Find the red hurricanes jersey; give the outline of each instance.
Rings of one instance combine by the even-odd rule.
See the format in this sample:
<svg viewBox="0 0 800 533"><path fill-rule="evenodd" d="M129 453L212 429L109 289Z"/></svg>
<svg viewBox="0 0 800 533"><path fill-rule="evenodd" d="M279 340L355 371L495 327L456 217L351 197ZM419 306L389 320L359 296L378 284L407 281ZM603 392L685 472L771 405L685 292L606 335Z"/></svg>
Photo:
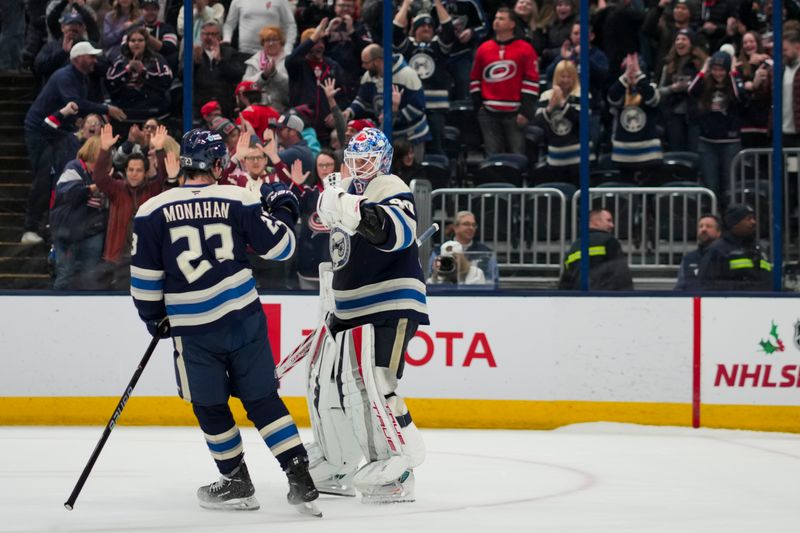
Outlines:
<svg viewBox="0 0 800 533"><path fill-rule="evenodd" d="M478 47L470 76L470 93L479 92L484 106L487 110L499 112L514 112L519 109L524 94L535 99L539 96L539 74L537 65L538 57L533 47L527 42L521 39L517 39L504 44L491 40L485 42Z"/></svg>

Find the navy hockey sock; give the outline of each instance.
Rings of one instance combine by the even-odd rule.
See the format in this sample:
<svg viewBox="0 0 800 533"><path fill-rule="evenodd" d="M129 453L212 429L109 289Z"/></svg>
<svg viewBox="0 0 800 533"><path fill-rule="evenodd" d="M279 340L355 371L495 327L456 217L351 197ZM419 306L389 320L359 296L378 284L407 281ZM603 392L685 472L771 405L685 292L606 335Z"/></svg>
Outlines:
<svg viewBox="0 0 800 533"><path fill-rule="evenodd" d="M229 474L238 467L243 457L243 449L241 437L230 410L227 404L213 406L201 406L193 405L193 409L204 435L210 452L221 474L225 475Z"/></svg>
<svg viewBox="0 0 800 533"><path fill-rule="evenodd" d="M297 428L282 399L275 392L268 397L257 400L243 401L248 417L254 424L269 448L280 464L285 471L293 457L307 455L306 451L299 436Z"/></svg>

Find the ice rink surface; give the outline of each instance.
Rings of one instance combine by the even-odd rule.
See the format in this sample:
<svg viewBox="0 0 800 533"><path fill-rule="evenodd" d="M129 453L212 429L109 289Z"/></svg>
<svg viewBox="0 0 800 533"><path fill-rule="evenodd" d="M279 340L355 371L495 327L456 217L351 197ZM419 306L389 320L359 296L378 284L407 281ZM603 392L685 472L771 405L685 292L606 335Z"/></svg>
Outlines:
<svg viewBox="0 0 800 533"><path fill-rule="evenodd" d="M429 458L416 472L416 503L368 506L353 498L321 497L319 504L325 518L316 519L299 515L285 501L286 479L253 428L243 429L247 461L262 509L252 512L216 512L199 509L194 495L196 488L218 477L198 428L119 427L114 430L72 513L62 507L101 433L101 428L0 427L0 532L272 532L320 531L325 533L384 532L423 533L437 531L496 533L511 531L540 532L800 532L800 435L682 428L663 428L600 423L574 425L551 431L424 430Z"/></svg>

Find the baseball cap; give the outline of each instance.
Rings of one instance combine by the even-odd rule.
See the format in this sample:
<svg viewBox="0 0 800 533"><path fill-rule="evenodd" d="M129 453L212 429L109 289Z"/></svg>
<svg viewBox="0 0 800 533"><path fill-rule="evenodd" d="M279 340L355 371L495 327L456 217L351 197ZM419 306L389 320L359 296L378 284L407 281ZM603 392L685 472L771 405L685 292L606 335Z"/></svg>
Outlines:
<svg viewBox="0 0 800 533"><path fill-rule="evenodd" d="M294 114L285 114L280 116L277 122L277 128L289 128L294 130L301 134L305 127L303 120L298 115Z"/></svg>
<svg viewBox="0 0 800 533"><path fill-rule="evenodd" d="M60 24L84 24L83 18L81 16L78 12L71 10L64 12L60 20Z"/></svg>
<svg viewBox="0 0 800 533"><path fill-rule="evenodd" d="M445 242L441 247L440 255L443 257L451 257L455 254L463 253L463 246L458 241L453 240Z"/></svg>
<svg viewBox="0 0 800 533"><path fill-rule="evenodd" d="M85 41L81 41L73 45L70 51L70 59L73 59L79 56L86 55L92 55L96 56L102 54L102 50L94 48L91 43Z"/></svg>
<svg viewBox="0 0 800 533"><path fill-rule="evenodd" d="M242 81L236 86L235 93L236 96L246 92L261 92L257 85L254 81Z"/></svg>
<svg viewBox="0 0 800 533"><path fill-rule="evenodd" d="M201 107L200 111L201 115L204 119L208 117L211 113L216 112L220 112L221 114L221 109L220 105L217 101L213 100L206 103Z"/></svg>
<svg viewBox="0 0 800 533"><path fill-rule="evenodd" d="M210 129L214 132L227 136L237 127L233 122L226 118L220 116L213 119L209 125Z"/></svg>

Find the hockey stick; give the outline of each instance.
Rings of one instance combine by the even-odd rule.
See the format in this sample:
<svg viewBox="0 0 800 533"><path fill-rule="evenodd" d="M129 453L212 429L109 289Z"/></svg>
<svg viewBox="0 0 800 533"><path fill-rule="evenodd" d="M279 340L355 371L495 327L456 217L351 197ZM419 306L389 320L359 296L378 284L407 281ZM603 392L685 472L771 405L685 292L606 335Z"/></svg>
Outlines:
<svg viewBox="0 0 800 533"><path fill-rule="evenodd" d="M328 333L324 321L321 325L310 333L287 356L282 358L276 369L276 377L280 379L308 355L313 346L315 354L318 351L325 337ZM416 241L417 245L419 246L431 237L439 228L438 223L434 223L420 235ZM317 343L312 342L316 336Z"/></svg>
<svg viewBox="0 0 800 533"><path fill-rule="evenodd" d="M165 319L158 324L157 330L152 339L144 355L116 407L99 440L81 474L72 492L64 505L67 510L73 510L74 505L92 469L124 408L132 393L134 388L163 334L167 332L169 327L169 322Z"/></svg>

